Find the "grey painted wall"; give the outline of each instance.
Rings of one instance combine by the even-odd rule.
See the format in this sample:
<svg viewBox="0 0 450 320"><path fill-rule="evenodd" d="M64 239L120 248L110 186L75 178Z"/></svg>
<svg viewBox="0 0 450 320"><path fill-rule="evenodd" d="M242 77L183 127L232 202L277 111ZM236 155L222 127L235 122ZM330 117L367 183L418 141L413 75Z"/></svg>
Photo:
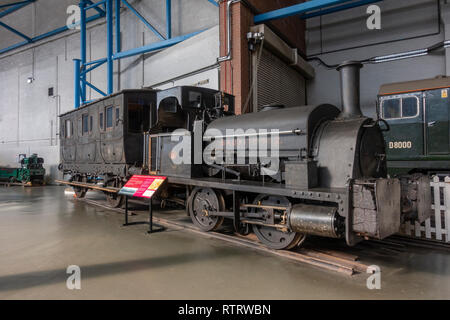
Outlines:
<svg viewBox="0 0 450 320"><path fill-rule="evenodd" d="M376 4L381 7L381 30L369 30L366 26L366 21L369 15L365 12L368 6L361 7L308 20L307 27L307 44L309 56L317 56L329 64L337 64L346 60L362 60L371 57L427 47L443 40L444 36L444 28L440 25L437 0L385 0ZM363 113L374 117L376 96L381 84L400 81L423 79L445 74L446 70L445 56L442 52L433 55L379 64L365 65L361 72L361 100ZM337 71L327 69L316 62L311 62L316 69L316 78L308 84L308 103L313 104L327 102L332 103L340 107L339 76Z"/></svg>
<svg viewBox="0 0 450 320"><path fill-rule="evenodd" d="M58 138L59 126L58 115L73 108L73 64L72 59L80 57L79 48L79 33L75 31L67 31L48 40L0 56L0 165L16 166L18 153L38 153L46 159L45 167L54 179L58 175L57 166L59 162L59 143ZM211 68L202 73L191 75L194 71L214 65L219 54L218 8L205 0L172 0L172 35L176 36L203 29L209 29L199 35L173 47L156 53L132 57L115 62L114 89L137 88L159 84L160 88L183 84L198 84L205 87L218 88L218 68ZM6 23L31 36L38 35L64 25L67 19L66 8L71 4L78 4L77 0L40 0L2 19ZM126 50L159 40L154 34L128 10L123 10L121 16L122 49ZM103 18L90 24L87 35L87 60L93 60L106 57L106 32ZM165 34L165 0L130 1L140 13L146 17L161 33ZM88 74L88 80L101 89L106 91L106 66L104 65ZM0 28L0 49L24 40L7 30ZM93 99L101 96L89 88L88 98ZM48 97L48 87L55 87L55 97ZM35 79L31 84L26 83L29 76ZM176 77L174 82L166 81ZM183 79L185 73L190 76Z"/></svg>

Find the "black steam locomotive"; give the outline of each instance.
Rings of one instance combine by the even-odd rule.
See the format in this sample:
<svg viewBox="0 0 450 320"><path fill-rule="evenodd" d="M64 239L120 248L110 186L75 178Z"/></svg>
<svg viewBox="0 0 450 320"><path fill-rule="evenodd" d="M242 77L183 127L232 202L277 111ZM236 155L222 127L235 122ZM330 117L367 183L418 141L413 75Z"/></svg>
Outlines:
<svg viewBox="0 0 450 320"><path fill-rule="evenodd" d="M430 215L431 199L428 177L418 175L392 179L387 177L384 141L379 122L361 115L359 103L359 63L350 61L340 65L342 100L342 112L336 107L328 104L288 108L270 106L257 113L234 116L233 98L222 93L193 87L180 87L158 92L144 91L141 96L148 95L148 101L141 103L143 117L135 137L130 135L131 115L125 97L116 118L109 120L106 109L112 104L105 99L62 116L62 123L73 116L81 133L85 132L83 113L89 118L91 108L101 121L118 126L116 139L121 141L121 149L108 148L103 127L99 125L101 135L92 139L97 160L92 161L93 150L80 159L78 145L87 140L78 134L73 144L62 143L62 169L79 181L89 181L101 175L107 177L105 185L112 179L118 187L135 171L167 176L171 191L161 192L160 197L172 197L176 190L186 190L184 204L194 224L206 231L217 229L227 217L232 220L236 232L246 234L252 230L265 245L277 249L289 249L301 243L307 234L336 238L344 237L350 246L366 238L384 238L397 232L403 219L423 221ZM121 165L119 171L114 171L113 157L108 164L102 154L113 154ZM64 155L66 146L76 147L70 163ZM86 189L78 187L77 191L81 197ZM116 197L111 204L120 205L120 198ZM92 130L92 120L87 120L87 126Z"/></svg>

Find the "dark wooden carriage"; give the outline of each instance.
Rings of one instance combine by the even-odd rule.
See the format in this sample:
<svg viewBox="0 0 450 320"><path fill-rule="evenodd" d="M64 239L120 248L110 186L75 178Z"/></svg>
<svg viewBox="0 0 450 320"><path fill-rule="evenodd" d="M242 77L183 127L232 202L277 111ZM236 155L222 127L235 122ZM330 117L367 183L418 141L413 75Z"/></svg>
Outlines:
<svg viewBox="0 0 450 320"><path fill-rule="evenodd" d="M143 155L142 147L143 143L143 133L149 130L151 120L156 121L156 91L142 89L140 90L124 90L61 115L61 160L60 169L66 174L71 174L71 180L81 182L91 182L99 177L103 177L106 186L119 187L129 175L141 172ZM84 188L78 196L83 196Z"/></svg>

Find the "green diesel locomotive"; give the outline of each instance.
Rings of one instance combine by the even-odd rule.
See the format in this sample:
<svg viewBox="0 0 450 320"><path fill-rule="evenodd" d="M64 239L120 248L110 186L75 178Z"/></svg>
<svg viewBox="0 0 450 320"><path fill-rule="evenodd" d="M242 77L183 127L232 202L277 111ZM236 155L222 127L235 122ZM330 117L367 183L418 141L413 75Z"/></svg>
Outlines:
<svg viewBox="0 0 450 320"><path fill-rule="evenodd" d="M42 184L44 183L45 170L43 167L44 159L37 156L37 154L32 154L29 158L24 154L20 154L19 157L20 168L0 167L0 180L3 181L14 182L18 182L24 184L30 183L34 182Z"/></svg>
<svg viewBox="0 0 450 320"><path fill-rule="evenodd" d="M378 114L380 118L386 121L390 128L384 132L386 144L386 153L388 169L391 175L419 172L433 174L446 173L450 172L450 77L439 76L435 78L422 80L394 83L381 86L378 97Z"/></svg>

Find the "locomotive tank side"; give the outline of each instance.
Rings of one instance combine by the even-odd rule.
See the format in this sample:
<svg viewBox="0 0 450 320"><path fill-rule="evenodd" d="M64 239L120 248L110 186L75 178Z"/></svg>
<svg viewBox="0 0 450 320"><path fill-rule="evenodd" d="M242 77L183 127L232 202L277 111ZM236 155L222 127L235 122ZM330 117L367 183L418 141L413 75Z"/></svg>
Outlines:
<svg viewBox="0 0 450 320"><path fill-rule="evenodd" d="M280 162L279 169L282 170L286 161L291 160L300 160L308 157L309 152L313 137L317 127L325 121L334 119L339 113L339 109L332 105L325 104L314 106L303 106L257 112L217 119L210 124L204 134L204 140L212 140L218 137L224 137L224 139L243 138L242 148L238 143L234 152L235 163L244 164L250 164L249 156L258 153L258 147L263 143L268 143L268 153L267 155L270 159L270 146L271 140L266 133L275 132L278 136L278 155ZM272 178L278 176L278 180L284 180L285 178L280 170L277 174L272 174ZM239 170L239 166L227 163L227 167ZM256 138L251 144L250 142L255 134ZM242 154L245 155L245 159L240 158Z"/></svg>

